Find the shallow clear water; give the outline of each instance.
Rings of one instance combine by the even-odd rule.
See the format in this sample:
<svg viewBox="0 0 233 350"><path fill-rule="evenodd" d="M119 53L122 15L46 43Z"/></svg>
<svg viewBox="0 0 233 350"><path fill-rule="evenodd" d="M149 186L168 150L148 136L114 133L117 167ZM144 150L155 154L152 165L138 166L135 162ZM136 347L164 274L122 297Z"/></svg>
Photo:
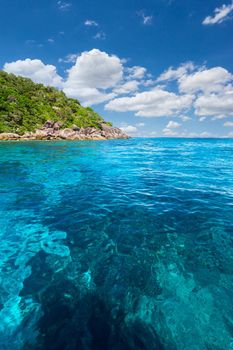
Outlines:
<svg viewBox="0 0 233 350"><path fill-rule="evenodd" d="M134 139L97 142L46 142L0 143L0 350L41 349L58 350L79 350L100 349L127 350L131 349L206 350L233 349L233 140Z"/></svg>

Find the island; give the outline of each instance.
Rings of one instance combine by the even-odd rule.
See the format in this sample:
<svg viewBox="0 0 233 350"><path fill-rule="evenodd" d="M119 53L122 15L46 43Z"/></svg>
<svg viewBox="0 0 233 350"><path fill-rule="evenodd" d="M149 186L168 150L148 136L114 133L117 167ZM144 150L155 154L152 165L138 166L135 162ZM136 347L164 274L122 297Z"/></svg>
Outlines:
<svg viewBox="0 0 233 350"><path fill-rule="evenodd" d="M69 98L61 91L53 87L36 84L32 80L4 72L0 70L0 141L15 140L97 140L120 139L128 139L129 137L121 129L112 126L111 122L106 122L98 113L94 112L92 108L82 106L79 101L73 98Z"/></svg>

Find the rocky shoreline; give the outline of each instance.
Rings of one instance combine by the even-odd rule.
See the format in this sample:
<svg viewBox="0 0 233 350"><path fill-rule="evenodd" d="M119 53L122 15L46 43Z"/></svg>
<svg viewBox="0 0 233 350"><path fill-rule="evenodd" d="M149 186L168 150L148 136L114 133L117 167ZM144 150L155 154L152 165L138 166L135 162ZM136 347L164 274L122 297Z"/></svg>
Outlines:
<svg viewBox="0 0 233 350"><path fill-rule="evenodd" d="M14 133L0 133L0 141L6 141L13 140L17 141L24 140L98 140L121 139L127 139L130 137L123 133L121 129L104 124L100 124L99 128L91 127L84 128L80 128L75 125L72 126L72 128L62 128L62 124L58 122L51 121L47 121L42 128L37 129L33 132L26 132L25 134L21 135Z"/></svg>

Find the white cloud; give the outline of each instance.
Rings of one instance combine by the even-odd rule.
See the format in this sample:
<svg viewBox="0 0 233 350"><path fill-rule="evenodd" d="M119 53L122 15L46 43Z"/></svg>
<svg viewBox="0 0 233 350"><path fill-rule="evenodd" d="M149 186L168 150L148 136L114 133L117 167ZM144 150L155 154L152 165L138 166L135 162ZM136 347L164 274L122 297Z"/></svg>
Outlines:
<svg viewBox="0 0 233 350"><path fill-rule="evenodd" d="M67 95L78 98L85 104L94 104L106 101L115 97L115 93L110 92L105 90L116 87L121 81L123 77L123 67L120 59L116 56L108 54L97 49L94 49L88 52L83 52L77 59L75 64L68 72L68 77L64 85L64 91Z"/></svg>
<svg viewBox="0 0 233 350"><path fill-rule="evenodd" d="M206 131L200 133L196 132L190 132L184 131L186 132L181 133L179 136L187 138L205 138L216 137L216 135Z"/></svg>
<svg viewBox="0 0 233 350"><path fill-rule="evenodd" d="M176 129L180 127L181 125L180 123L173 121L169 121L165 128L163 130L163 134L166 136L176 136L177 134L177 132L173 129Z"/></svg>
<svg viewBox="0 0 233 350"><path fill-rule="evenodd" d="M181 116L178 117L184 122L186 122L192 119L190 117L181 115Z"/></svg>
<svg viewBox="0 0 233 350"><path fill-rule="evenodd" d="M183 64L179 67L175 69L171 67L163 73L158 77L157 82L164 82L172 80L176 80L177 84L178 90L182 93L197 95L196 97L204 96L208 96L212 93L220 93L231 87L231 83L233 80L233 75L222 67L214 67L210 69L203 67L199 67L195 66L192 62L188 62ZM198 101L196 106L199 106L200 101Z"/></svg>
<svg viewBox="0 0 233 350"><path fill-rule="evenodd" d="M95 27L99 25L96 21L87 19L84 23L85 26L94 26Z"/></svg>
<svg viewBox="0 0 233 350"><path fill-rule="evenodd" d="M186 132L182 132L180 135L181 137L190 138L199 138L200 136L200 134L196 132L190 132L184 131Z"/></svg>
<svg viewBox="0 0 233 350"><path fill-rule="evenodd" d="M102 31L98 32L97 32L94 37L94 39L101 40L105 40L106 38L106 34Z"/></svg>
<svg viewBox="0 0 233 350"><path fill-rule="evenodd" d="M50 43L54 43L56 41L52 38L49 38L47 41Z"/></svg>
<svg viewBox="0 0 233 350"><path fill-rule="evenodd" d="M173 130L168 128L164 128L163 130L163 134L166 136L176 136L177 134L178 133Z"/></svg>
<svg viewBox="0 0 233 350"><path fill-rule="evenodd" d="M221 118L228 116L233 116L233 87L231 88L227 88L222 91L218 93L213 93L205 95L202 95L198 97L194 104L195 110L196 115L201 116L211 116Z"/></svg>
<svg viewBox="0 0 233 350"><path fill-rule="evenodd" d="M99 88L106 89L114 86L122 80L123 74L123 67L120 59L116 56L108 54L97 49L92 49L94 50L84 52L78 57L74 66L69 70L68 83L72 82L76 83L77 82L83 86Z"/></svg>
<svg viewBox="0 0 233 350"><path fill-rule="evenodd" d="M204 122L202 121L206 120L206 117L200 117L199 120L199 122Z"/></svg>
<svg viewBox="0 0 233 350"><path fill-rule="evenodd" d="M229 18L230 13L233 11L233 3L232 3L228 5L222 5L222 7L216 8L214 11L214 15L212 16L208 16L203 20L202 24L206 25L217 24L221 23Z"/></svg>
<svg viewBox="0 0 233 350"><path fill-rule="evenodd" d="M130 80L132 81L128 81L124 83L120 86L114 89L114 92L118 94L128 94L134 92L138 90L139 82L136 80Z"/></svg>
<svg viewBox="0 0 233 350"><path fill-rule="evenodd" d="M72 4L64 1L59 1L57 2L58 8L59 10L64 11L69 10L71 8Z"/></svg>
<svg viewBox="0 0 233 350"><path fill-rule="evenodd" d="M160 88L155 88L150 91L140 92L131 97L125 97L117 98L109 102L105 107L105 109L110 110L117 111L121 112L132 111L138 116L150 117L154 117L167 116L174 115L191 106L193 98L191 95L177 95L174 93L166 91Z"/></svg>
<svg viewBox="0 0 233 350"><path fill-rule="evenodd" d="M70 97L78 98L84 105L92 105L106 102L104 109L121 112L133 112L136 116L145 117L177 117L179 121L185 122L191 119L187 113L193 112L199 117L198 121L203 121L207 117L218 118L233 117L233 77L231 73L222 67L215 67L210 69L195 67L193 63L183 64L176 69L170 68L157 79L157 87L155 82L145 86L145 82L149 75L143 66L123 67L128 63L118 57L99 50L94 49L80 54L69 54L58 62L73 63L72 67L67 72L67 77L63 80L53 65L47 65L38 59L26 59L4 64L5 71L30 78L35 82L60 88ZM175 132L171 124L166 126L165 133ZM170 91L171 85L166 82L175 79L177 84L175 88L173 83L172 88L174 92ZM158 85L158 81L164 81L163 86ZM136 128L141 126L137 123Z"/></svg>
<svg viewBox="0 0 233 350"><path fill-rule="evenodd" d="M233 122L229 121L227 123L226 121L223 125L226 127L233 127Z"/></svg>
<svg viewBox="0 0 233 350"><path fill-rule="evenodd" d="M169 121L167 125L166 124L166 128L173 129L179 128L181 125L180 123L173 121Z"/></svg>
<svg viewBox="0 0 233 350"><path fill-rule="evenodd" d="M145 123L141 122L139 123L138 124L137 122L136 127L144 127L145 125Z"/></svg>
<svg viewBox="0 0 233 350"><path fill-rule="evenodd" d="M108 101L112 99L117 95L111 92L108 93L104 91L102 91L96 88L86 87L76 84L73 85L69 83L65 83L65 86L64 91L68 97L71 97L76 98L81 101L84 106L89 106L102 103Z"/></svg>
<svg viewBox="0 0 233 350"><path fill-rule="evenodd" d="M193 71L195 68L194 64L191 62L186 62L176 69L175 69L172 67L170 67L158 77L157 82L160 82L170 80L178 80L182 78L184 75L185 77L187 73Z"/></svg>
<svg viewBox="0 0 233 350"><path fill-rule="evenodd" d="M146 25L151 25L153 21L153 16L149 16L143 15L143 24Z"/></svg>
<svg viewBox="0 0 233 350"><path fill-rule="evenodd" d="M128 73L128 78L131 79L143 79L145 76L147 71L146 68L139 66L132 66L134 67L130 67L126 69L126 73Z"/></svg>
<svg viewBox="0 0 233 350"><path fill-rule="evenodd" d="M207 138L215 136L211 133L206 131L205 131L201 133L200 136L200 137Z"/></svg>
<svg viewBox="0 0 233 350"><path fill-rule="evenodd" d="M58 74L55 66L51 65L46 65L40 60L36 59L32 60L28 58L29 59L15 61L10 63L5 63L4 68L3 68L6 72L25 77L32 79L34 82L57 87L62 87L62 78Z"/></svg>
<svg viewBox="0 0 233 350"><path fill-rule="evenodd" d="M155 81L151 79L147 79L147 80L142 81L142 85L146 87L154 86L156 82Z"/></svg>
<svg viewBox="0 0 233 350"><path fill-rule="evenodd" d="M144 11L140 11L139 10L138 15L141 19L143 24L146 25L151 25L153 22L153 16L151 15L146 15Z"/></svg>
<svg viewBox="0 0 233 350"><path fill-rule="evenodd" d="M138 131L137 127L136 127L132 125L124 125L126 126L121 126L120 129L125 133L129 135L135 135Z"/></svg>
<svg viewBox="0 0 233 350"><path fill-rule="evenodd" d="M229 138L233 138L233 132L230 132L228 135Z"/></svg>
<svg viewBox="0 0 233 350"><path fill-rule="evenodd" d="M233 78L232 74L225 69L221 67L214 67L214 68L202 70L189 75L182 76L179 80L179 88L181 92L192 93L200 91L209 92L220 91L226 83L230 82Z"/></svg>
<svg viewBox="0 0 233 350"><path fill-rule="evenodd" d="M59 58L58 62L61 63L61 62L68 63L75 63L77 59L78 55L79 54L69 54L67 55L63 58Z"/></svg>

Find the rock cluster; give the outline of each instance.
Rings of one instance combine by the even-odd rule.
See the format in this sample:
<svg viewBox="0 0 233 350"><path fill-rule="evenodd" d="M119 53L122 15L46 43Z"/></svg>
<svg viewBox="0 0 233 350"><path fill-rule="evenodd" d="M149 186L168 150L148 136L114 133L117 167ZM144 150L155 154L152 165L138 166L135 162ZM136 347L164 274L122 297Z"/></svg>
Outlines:
<svg viewBox="0 0 233 350"><path fill-rule="evenodd" d="M35 132L28 132L22 135L14 133L0 133L0 140L94 140L117 139L127 139L130 137L123 133L121 129L114 127L109 126L106 124L100 124L99 129L94 127L80 128L75 125L72 126L72 128L62 128L62 124L58 122L50 121L46 121L43 127L35 130Z"/></svg>

